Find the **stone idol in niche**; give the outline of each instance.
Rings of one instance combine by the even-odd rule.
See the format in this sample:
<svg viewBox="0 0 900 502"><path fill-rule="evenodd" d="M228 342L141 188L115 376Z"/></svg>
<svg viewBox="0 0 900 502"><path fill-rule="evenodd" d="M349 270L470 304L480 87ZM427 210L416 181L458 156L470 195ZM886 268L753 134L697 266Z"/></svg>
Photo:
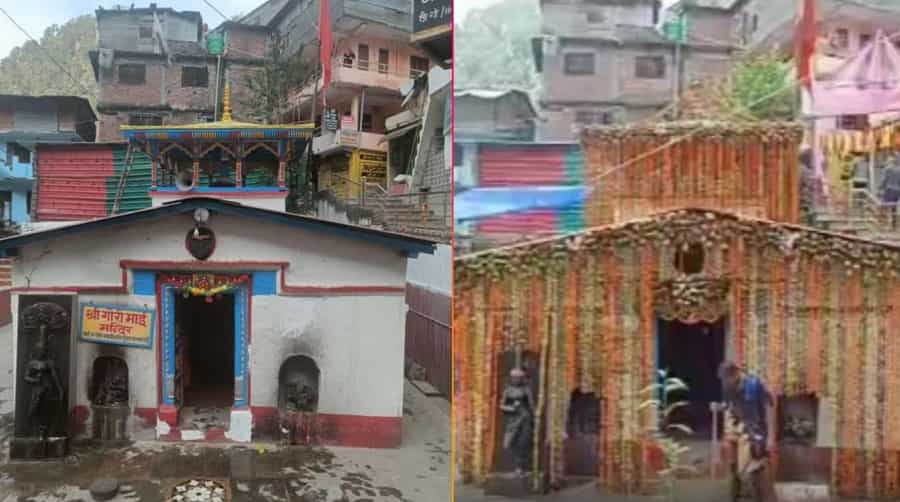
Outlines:
<svg viewBox="0 0 900 502"><path fill-rule="evenodd" d="M124 363L117 359L109 358L106 363L106 366L103 372L103 380L97 390L97 394L94 400L94 405L107 406L126 406L128 403L128 377L127 368Z"/></svg>
<svg viewBox="0 0 900 502"><path fill-rule="evenodd" d="M19 386L23 398L17 398L15 436L10 442L12 458L34 459L63 456L67 448L67 393L64 385L67 363L65 356L56 352L68 343L69 314L62 306L49 302L39 302L26 307L22 312L18 347L27 354L23 363Z"/></svg>

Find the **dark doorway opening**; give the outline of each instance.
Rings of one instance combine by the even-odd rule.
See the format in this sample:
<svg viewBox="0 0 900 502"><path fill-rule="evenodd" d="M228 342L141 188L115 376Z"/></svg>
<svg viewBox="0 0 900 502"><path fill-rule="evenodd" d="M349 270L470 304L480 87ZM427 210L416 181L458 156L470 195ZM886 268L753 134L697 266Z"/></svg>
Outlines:
<svg viewBox="0 0 900 502"><path fill-rule="evenodd" d="M725 324L723 319L713 323L705 323L687 324L676 321L660 321L658 339L658 368L668 372L668 377L676 377L684 381L689 390L672 392L669 396L669 402L686 401L688 405L673 412L669 419L669 423L680 423L688 426L695 432L690 437L695 440L711 440L713 424L710 403L722 401L722 385L718 377L718 369L725 356Z"/></svg>
<svg viewBox="0 0 900 502"><path fill-rule="evenodd" d="M176 342L178 357L176 375L180 382L183 406L224 408L231 407L234 401L234 378L235 331L234 317L235 297L230 294L224 294L210 301L201 296L178 297L175 304Z"/></svg>
<svg viewBox="0 0 900 502"><path fill-rule="evenodd" d="M595 393L583 393L580 388L576 388L571 394L567 422L567 439L565 443L565 468L567 476L594 478L599 470L599 446L600 420L602 401Z"/></svg>

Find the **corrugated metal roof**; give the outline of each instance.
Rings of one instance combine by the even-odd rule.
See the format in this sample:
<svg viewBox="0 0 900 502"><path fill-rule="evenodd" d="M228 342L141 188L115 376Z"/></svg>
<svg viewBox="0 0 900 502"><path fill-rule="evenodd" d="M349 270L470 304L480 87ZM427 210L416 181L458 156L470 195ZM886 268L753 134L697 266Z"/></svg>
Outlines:
<svg viewBox="0 0 900 502"><path fill-rule="evenodd" d="M537 115L537 111L528 92L520 89L511 88L502 90L482 89L458 89L453 91L454 98L471 97L479 99L494 100L509 96L517 96L525 100L534 115Z"/></svg>
<svg viewBox="0 0 900 502"><path fill-rule="evenodd" d="M529 145L520 143L509 145L482 145L479 149L478 171L479 175L479 186L486 187L568 185L581 183L583 178L584 160L580 145L565 144L557 145Z"/></svg>
<svg viewBox="0 0 900 502"><path fill-rule="evenodd" d="M74 148L53 148L39 149L37 157L37 219L44 221L62 221L81 220L107 216L107 179L115 174L115 166L112 147L96 144L93 148L82 147Z"/></svg>
<svg viewBox="0 0 900 502"><path fill-rule="evenodd" d="M288 229L297 228L307 231L327 233L341 237L365 241L372 244L396 249L406 252L411 258L420 253L434 254L436 242L432 240L368 227L348 224L302 215L244 205L234 202L216 198L197 197L178 200L159 206L55 228L28 233L0 239L0 252L21 246L63 237L97 229L137 223L180 214L188 214L201 207L212 212L282 225Z"/></svg>
<svg viewBox="0 0 900 502"><path fill-rule="evenodd" d="M119 214L151 207L151 200L149 194L151 183L151 176L152 164L150 158L143 154L137 152L133 155L133 159L128 175L124 192L119 205ZM127 153L127 146L122 145L112 147L115 170L114 174L106 179L106 201L107 215L113 214L113 209L120 179L126 167L125 160Z"/></svg>

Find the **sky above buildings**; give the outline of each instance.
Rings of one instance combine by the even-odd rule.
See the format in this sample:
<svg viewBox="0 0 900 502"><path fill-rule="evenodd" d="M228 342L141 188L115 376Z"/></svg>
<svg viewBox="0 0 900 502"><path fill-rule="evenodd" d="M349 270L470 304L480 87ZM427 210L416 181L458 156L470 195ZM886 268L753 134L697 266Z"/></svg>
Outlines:
<svg viewBox="0 0 900 502"><path fill-rule="evenodd" d="M12 1L0 0L0 6L10 15L33 37L39 41L46 27L56 24L63 24L69 19L94 12L100 6L110 9L117 5L130 8L132 0L99 1L95 0L29 0ZM171 7L180 10L191 10L201 12L204 20L212 29L224 19L202 0L134 0L134 7L147 7L152 1L161 7ZM28 38L12 24L7 17L0 13L0 59L7 56L11 49L24 43ZM207 0L224 14L229 17L239 14L246 14L265 0Z"/></svg>

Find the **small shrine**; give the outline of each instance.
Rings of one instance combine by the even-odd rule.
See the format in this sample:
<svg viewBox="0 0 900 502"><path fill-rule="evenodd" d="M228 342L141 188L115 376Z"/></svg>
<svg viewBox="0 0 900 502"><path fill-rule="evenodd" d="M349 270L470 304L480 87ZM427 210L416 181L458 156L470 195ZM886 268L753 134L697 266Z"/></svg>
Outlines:
<svg viewBox="0 0 900 502"><path fill-rule="evenodd" d="M153 207L184 197L212 196L266 209L285 211L285 202L289 192L287 173L289 164L301 156L313 133L313 124L269 125L232 121L230 90L226 83L223 99L223 112L220 121L185 125L145 126L122 126L122 132L132 148L147 155L152 163L150 193Z"/></svg>

